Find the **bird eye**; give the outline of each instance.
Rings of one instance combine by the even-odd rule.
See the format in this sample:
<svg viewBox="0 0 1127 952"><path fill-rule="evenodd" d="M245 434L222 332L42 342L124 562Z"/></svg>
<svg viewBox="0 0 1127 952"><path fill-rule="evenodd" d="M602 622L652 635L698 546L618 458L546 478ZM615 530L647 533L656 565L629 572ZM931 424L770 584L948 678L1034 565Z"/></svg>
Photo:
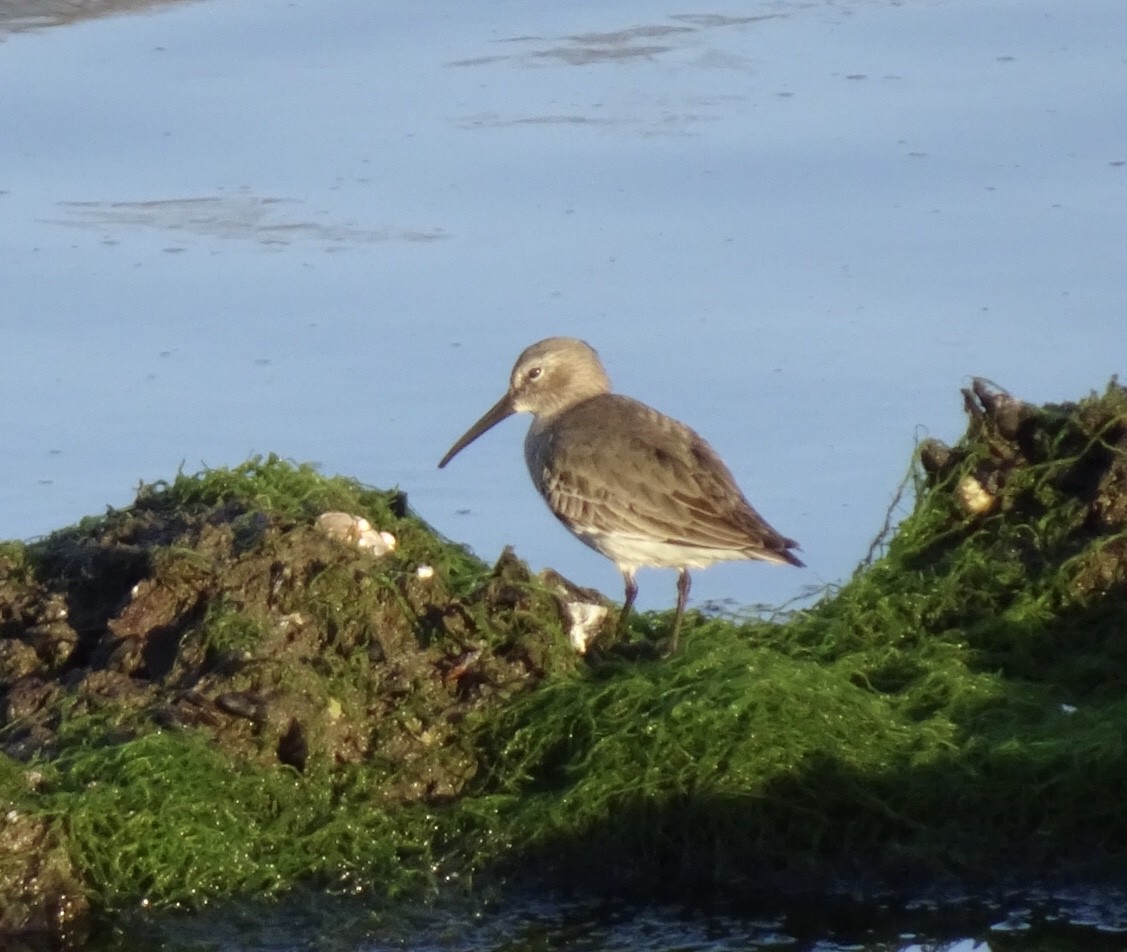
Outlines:
<svg viewBox="0 0 1127 952"><path fill-rule="evenodd" d="M539 378L542 374L542 367L533 367L528 372L526 378L529 381L533 381Z"/></svg>

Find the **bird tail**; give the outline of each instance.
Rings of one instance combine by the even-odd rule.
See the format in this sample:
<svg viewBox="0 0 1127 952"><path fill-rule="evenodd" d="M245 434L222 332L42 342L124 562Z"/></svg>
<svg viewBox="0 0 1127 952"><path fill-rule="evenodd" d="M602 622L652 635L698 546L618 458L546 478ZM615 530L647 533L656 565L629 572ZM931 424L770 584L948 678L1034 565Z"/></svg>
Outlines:
<svg viewBox="0 0 1127 952"><path fill-rule="evenodd" d="M758 559L776 564L787 564L800 568L805 567L805 563L798 558L791 550L798 547L798 543L794 540L779 535L765 540L763 546L755 551L754 557Z"/></svg>

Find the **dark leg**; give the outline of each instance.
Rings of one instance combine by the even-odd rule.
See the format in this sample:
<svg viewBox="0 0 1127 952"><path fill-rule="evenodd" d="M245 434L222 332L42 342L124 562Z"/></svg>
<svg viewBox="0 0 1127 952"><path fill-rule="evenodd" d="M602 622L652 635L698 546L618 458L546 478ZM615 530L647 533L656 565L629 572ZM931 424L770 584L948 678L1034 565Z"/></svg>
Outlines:
<svg viewBox="0 0 1127 952"><path fill-rule="evenodd" d="M623 607L620 614L616 630L617 635L621 636L625 633L628 619L637 594L638 589L633 571L622 571L625 584L625 598Z"/></svg>
<svg viewBox="0 0 1127 952"><path fill-rule="evenodd" d="M677 589L678 595L675 614L669 646L666 652L667 656L676 652L678 645L679 630L691 585L691 579L687 569L681 569L678 576Z"/></svg>

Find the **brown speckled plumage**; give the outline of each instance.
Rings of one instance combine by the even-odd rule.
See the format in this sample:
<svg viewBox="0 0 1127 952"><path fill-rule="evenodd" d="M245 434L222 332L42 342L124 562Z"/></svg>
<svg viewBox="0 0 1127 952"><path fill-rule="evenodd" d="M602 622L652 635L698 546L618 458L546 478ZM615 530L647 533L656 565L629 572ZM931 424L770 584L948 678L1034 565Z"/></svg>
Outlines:
<svg viewBox="0 0 1127 952"><path fill-rule="evenodd" d="M625 578L626 598L620 624L624 623L636 595L635 571L644 566L679 568L678 603L670 641L674 648L690 584L688 570L724 560L749 559L803 566L791 550L798 544L775 531L746 500L726 466L708 444L690 428L633 399L611 393L609 381L594 350L582 340L551 337L524 350L514 366L507 394L458 440L438 465L445 466L454 455L499 421L515 412L532 412L535 418L525 439L525 454L532 480L554 514L582 541L614 561Z"/></svg>

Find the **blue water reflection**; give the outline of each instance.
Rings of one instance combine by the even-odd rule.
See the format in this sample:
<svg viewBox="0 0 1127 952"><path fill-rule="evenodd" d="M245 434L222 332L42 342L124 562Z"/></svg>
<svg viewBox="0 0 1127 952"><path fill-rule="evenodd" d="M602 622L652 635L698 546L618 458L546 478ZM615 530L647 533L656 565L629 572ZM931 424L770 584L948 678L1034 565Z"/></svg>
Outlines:
<svg viewBox="0 0 1127 952"><path fill-rule="evenodd" d="M548 333L581 336L595 344L618 387L688 422L714 443L764 516L803 544L806 574L738 564L698 573L694 601L776 602L847 575L879 527L918 435L955 439L963 428L957 388L983 374L1033 402L1077 398L1123 368L1127 84L1122 83L1127 14L1121 0L814 3L770 0L729 10L690 0L668 15L645 3L427 3L212 1L12 36L0 45L0 279L5 305L0 422L9 450L0 457L0 537L32 537L129 499L134 484L270 451L406 491L421 515L489 560L510 542L522 556L618 596L618 574L554 523L527 481L519 449L524 426L510 421L439 474L437 457L500 392L515 354ZM642 574L640 605L669 607L674 579Z"/></svg>

